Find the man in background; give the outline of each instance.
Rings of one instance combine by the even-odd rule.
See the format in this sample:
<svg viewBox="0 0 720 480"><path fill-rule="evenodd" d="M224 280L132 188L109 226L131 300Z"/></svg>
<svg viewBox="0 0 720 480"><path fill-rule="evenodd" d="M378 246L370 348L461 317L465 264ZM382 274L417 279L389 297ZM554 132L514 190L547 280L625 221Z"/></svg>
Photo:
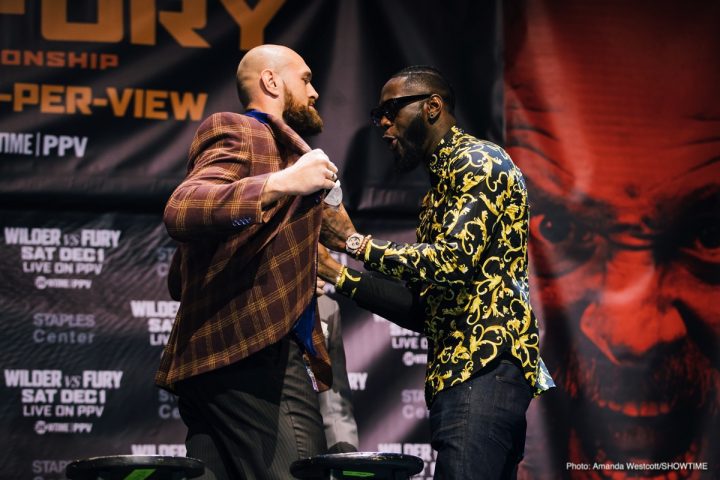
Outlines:
<svg viewBox="0 0 720 480"><path fill-rule="evenodd" d="M324 294L323 287L326 283L318 279L318 309L328 351L331 361L333 377L332 387L319 394L319 400L320 412L322 416L326 440L328 447L328 453L337 453L354 452L358 450L359 444L357 425L355 420L352 399L352 392L350 388L346 366L346 361L342 331L342 325L339 305L336 301Z"/></svg>

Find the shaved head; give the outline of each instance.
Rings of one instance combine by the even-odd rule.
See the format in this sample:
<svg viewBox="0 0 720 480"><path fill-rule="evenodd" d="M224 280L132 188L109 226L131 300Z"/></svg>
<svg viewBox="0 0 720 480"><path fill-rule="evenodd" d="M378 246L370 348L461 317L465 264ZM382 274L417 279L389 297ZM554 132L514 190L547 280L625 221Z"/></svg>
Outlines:
<svg viewBox="0 0 720 480"><path fill-rule="evenodd" d="M248 104L262 94L262 89L260 85L260 79L261 73L265 70L270 70L281 73L287 65L297 61L304 63L301 56L290 48L279 45L265 44L254 48L248 51L239 63L236 76L239 98L243 105L247 107Z"/></svg>
<svg viewBox="0 0 720 480"><path fill-rule="evenodd" d="M310 135L319 133L322 129L323 123L314 105L319 95L311 84L312 72L300 55L288 47L278 45L266 44L254 48L248 51L239 63L237 71L237 83L239 98L246 110L257 110L281 118L300 135Z"/></svg>

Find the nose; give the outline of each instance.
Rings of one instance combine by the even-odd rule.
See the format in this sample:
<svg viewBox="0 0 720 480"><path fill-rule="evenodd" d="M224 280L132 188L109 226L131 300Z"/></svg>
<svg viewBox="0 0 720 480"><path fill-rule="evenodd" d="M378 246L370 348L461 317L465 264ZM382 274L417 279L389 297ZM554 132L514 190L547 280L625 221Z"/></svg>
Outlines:
<svg viewBox="0 0 720 480"><path fill-rule="evenodd" d="M308 83L308 94L309 98L316 100L319 98L319 94L314 88L311 83Z"/></svg>
<svg viewBox="0 0 720 480"><path fill-rule="evenodd" d="M380 120L379 125L379 126L385 130L386 130L391 126L393 125L393 122L386 117L388 116L383 115Z"/></svg>
<svg viewBox="0 0 720 480"><path fill-rule="evenodd" d="M604 281L596 298L583 312L580 322L580 328L584 335L602 351L610 361L618 365L638 360L654 347L675 342L687 336L687 330L680 314L673 304L673 298L661 286L662 276L655 265L649 251L619 252L606 266Z"/></svg>

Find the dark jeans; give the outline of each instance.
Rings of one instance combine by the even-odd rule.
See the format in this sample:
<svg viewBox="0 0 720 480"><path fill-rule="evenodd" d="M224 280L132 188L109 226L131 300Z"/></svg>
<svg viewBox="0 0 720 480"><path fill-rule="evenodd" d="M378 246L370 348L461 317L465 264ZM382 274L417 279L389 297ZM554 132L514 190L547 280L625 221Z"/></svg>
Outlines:
<svg viewBox="0 0 720 480"><path fill-rule="evenodd" d="M526 421L525 414L532 396L531 388L524 379L521 369L509 360L499 359L492 362L477 375L463 383L441 391L434 400L430 410L430 423L432 435L432 447L438 451L434 479L443 480L476 479L480 480L513 479L517 473L517 465L523 456L526 432Z"/></svg>
<svg viewBox="0 0 720 480"><path fill-rule="evenodd" d="M290 479L289 466L294 460L323 453L326 449L322 418L319 412L317 393L313 390L298 347L294 341L286 338L230 366L194 377L177 384L180 414L188 429L186 443L188 456L205 461L207 472L203 479L247 480L252 479Z"/></svg>

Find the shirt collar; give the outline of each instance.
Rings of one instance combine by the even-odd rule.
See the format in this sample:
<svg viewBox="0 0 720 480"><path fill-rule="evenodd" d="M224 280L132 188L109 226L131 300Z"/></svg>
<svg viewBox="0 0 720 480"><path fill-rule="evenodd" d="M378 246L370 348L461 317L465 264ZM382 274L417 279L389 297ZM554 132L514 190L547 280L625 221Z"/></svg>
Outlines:
<svg viewBox="0 0 720 480"><path fill-rule="evenodd" d="M250 109L245 112L244 115L252 117L264 124L269 124L268 114L255 109Z"/></svg>
<svg viewBox="0 0 720 480"><path fill-rule="evenodd" d="M454 124L443 137L436 147L431 157L428 167L432 177L443 177L443 170L456 145L456 138L464 134L463 130L455 125Z"/></svg>

